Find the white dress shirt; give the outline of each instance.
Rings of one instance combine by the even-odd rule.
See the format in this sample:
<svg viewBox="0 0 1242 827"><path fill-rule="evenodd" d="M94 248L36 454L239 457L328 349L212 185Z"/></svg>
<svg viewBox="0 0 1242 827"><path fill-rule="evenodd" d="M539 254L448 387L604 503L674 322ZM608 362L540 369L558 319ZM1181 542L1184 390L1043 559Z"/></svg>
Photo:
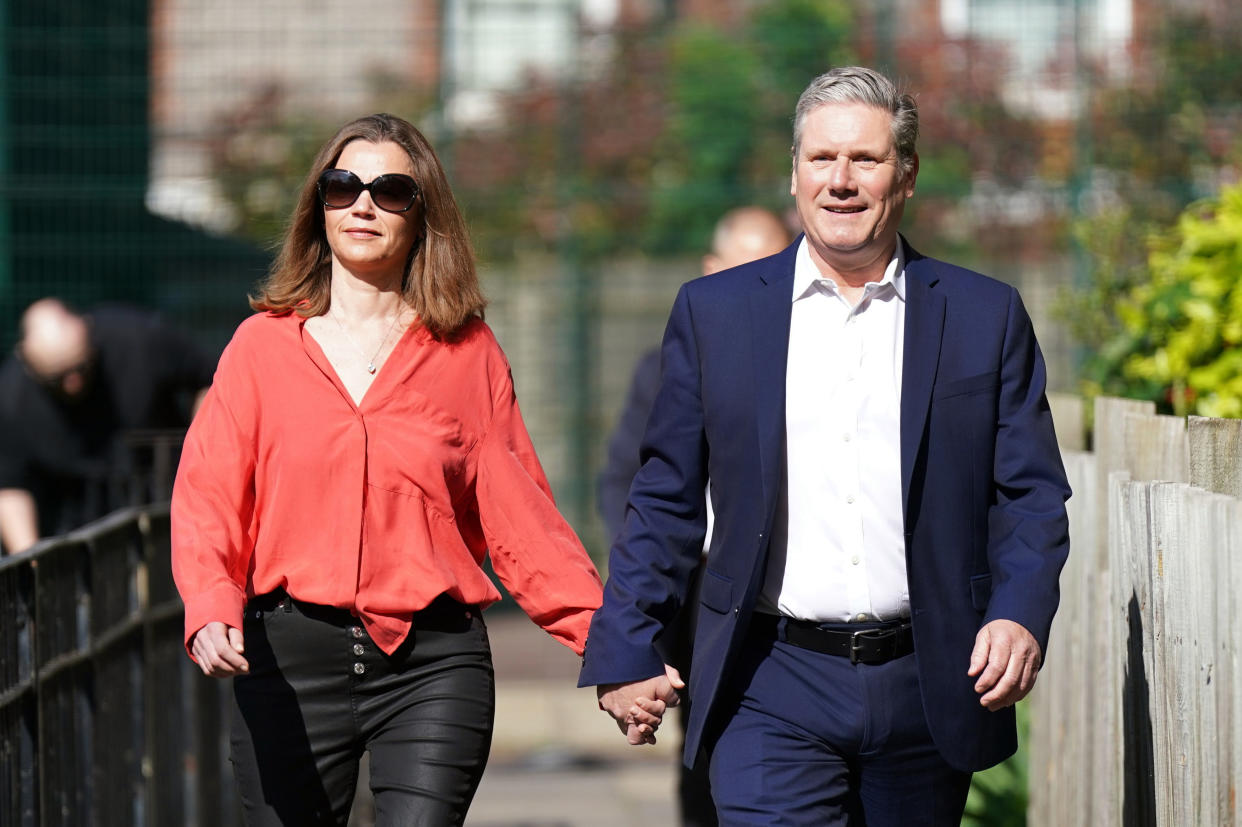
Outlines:
<svg viewBox="0 0 1242 827"><path fill-rule="evenodd" d="M821 277L803 239L796 256L786 382L786 444L785 473L758 610L822 622L886 620L910 615L900 472L900 406L905 312L905 257L900 239L881 281L867 284L862 298L852 307L832 280Z"/></svg>

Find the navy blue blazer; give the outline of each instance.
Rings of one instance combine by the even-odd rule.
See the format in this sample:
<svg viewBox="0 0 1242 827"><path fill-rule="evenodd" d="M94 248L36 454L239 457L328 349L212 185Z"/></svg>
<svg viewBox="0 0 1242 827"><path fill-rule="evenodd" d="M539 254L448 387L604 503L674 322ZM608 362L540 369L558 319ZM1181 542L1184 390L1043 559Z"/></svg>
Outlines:
<svg viewBox="0 0 1242 827"><path fill-rule="evenodd" d="M1018 622L1033 634L1044 651L1059 596L1058 577L1068 553L1067 484L1045 395L1045 366L1018 291L994 279L921 255L907 245L907 286L900 439L909 592L922 698L933 738L949 764L971 772L996 764L1017 750L1013 708L992 712L982 708L967 671L976 633L984 623L1001 618ZM702 582L691 674L692 713L687 727L685 755L688 764L721 716L720 706L762 583L781 481L785 438L785 381L795 255L800 239L780 254L684 284L672 309L662 347L662 381L644 438L641 467L631 489L623 531L612 546L603 605L591 623L579 686L626 682L663 674L656 641L678 610L705 535L705 485L711 479L716 521Z"/></svg>

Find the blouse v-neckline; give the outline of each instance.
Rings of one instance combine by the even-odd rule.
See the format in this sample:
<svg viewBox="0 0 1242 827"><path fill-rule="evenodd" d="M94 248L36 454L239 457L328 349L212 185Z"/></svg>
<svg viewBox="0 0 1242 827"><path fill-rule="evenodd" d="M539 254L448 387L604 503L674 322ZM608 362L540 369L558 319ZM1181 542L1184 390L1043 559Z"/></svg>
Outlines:
<svg viewBox="0 0 1242 827"><path fill-rule="evenodd" d="M413 337L418 329L422 327L416 320L404 329L386 358L373 375L370 383L359 397L355 399L314 334L306 328L307 318L299 318L299 332L303 342L303 346L309 356L355 410L361 410L366 402L373 397L375 388L387 374L391 373L388 368L398 354L406 345L407 340Z"/></svg>

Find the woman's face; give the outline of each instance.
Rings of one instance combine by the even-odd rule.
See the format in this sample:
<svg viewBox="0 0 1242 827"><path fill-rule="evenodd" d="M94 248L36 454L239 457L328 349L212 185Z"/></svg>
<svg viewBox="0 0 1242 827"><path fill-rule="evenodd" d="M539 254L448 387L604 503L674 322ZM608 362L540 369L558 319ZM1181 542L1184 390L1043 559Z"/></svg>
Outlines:
<svg viewBox="0 0 1242 827"><path fill-rule="evenodd" d="M375 204L370 191L364 190L350 206L336 208L324 206L324 223L326 238L332 252L334 269L339 266L356 275L373 278L401 278L409 253L419 237L422 224L422 206L420 198L406 212L392 212L382 209ZM357 138L346 145L334 167L352 172L365 184L382 174L397 173L413 176L414 172L409 156L400 145L390 142L374 143Z"/></svg>

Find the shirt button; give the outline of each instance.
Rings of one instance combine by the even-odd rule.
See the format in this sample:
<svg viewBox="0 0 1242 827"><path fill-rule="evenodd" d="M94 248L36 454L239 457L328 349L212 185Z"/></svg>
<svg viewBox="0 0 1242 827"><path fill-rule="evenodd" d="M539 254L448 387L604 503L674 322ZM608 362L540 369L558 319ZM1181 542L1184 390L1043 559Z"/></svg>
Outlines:
<svg viewBox="0 0 1242 827"><path fill-rule="evenodd" d="M358 626L350 627L349 631L353 638L357 639L361 639L364 635L364 630Z"/></svg>
<svg viewBox="0 0 1242 827"><path fill-rule="evenodd" d="M845 499L848 504L852 504L855 502L855 498L853 496L849 496Z"/></svg>
<svg viewBox="0 0 1242 827"><path fill-rule="evenodd" d="M858 555L853 555L851 558L851 562L853 565L857 565L860 563L860 559Z"/></svg>
<svg viewBox="0 0 1242 827"><path fill-rule="evenodd" d="M353 649L353 653L358 656L362 656L365 652L365 647L361 644L354 644Z"/></svg>
<svg viewBox="0 0 1242 827"><path fill-rule="evenodd" d="M859 613L855 618L855 622L863 622L867 621L868 617L866 613ZM361 666L359 664L355 666Z"/></svg>
<svg viewBox="0 0 1242 827"><path fill-rule="evenodd" d="M365 665L357 661L353 666L353 670L355 674L360 675L364 674L366 670Z"/></svg>
<svg viewBox="0 0 1242 827"><path fill-rule="evenodd" d="M847 442L851 441L851 437L852 438L850 433L846 433L844 434L843 435L843 439L846 443Z"/></svg>

